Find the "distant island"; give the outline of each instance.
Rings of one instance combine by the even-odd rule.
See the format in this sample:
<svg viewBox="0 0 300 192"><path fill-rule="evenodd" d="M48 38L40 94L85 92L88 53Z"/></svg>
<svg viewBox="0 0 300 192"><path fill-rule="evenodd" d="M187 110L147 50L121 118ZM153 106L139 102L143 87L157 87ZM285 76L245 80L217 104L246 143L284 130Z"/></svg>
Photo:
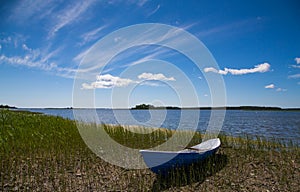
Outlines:
<svg viewBox="0 0 300 192"><path fill-rule="evenodd" d="M15 106L3 105L1 103L0 108L5 109L16 109L16 107Z"/></svg>
<svg viewBox="0 0 300 192"><path fill-rule="evenodd" d="M231 107L233 106L221 107L183 107L183 108L172 106L165 106L167 107L161 106L156 106L149 104L140 104L133 107L129 109L134 110L157 110L161 109L178 110L188 110L186 109L195 110L241 110L260 111L300 111L300 108L286 108L274 107L256 106L237 106Z"/></svg>
<svg viewBox="0 0 300 192"><path fill-rule="evenodd" d="M177 109L177 110L182 108L177 107L169 106L164 107L162 106L160 106L156 107L156 106L148 104L139 104L141 105L137 105L134 107L130 109L134 110L138 110L153 109Z"/></svg>

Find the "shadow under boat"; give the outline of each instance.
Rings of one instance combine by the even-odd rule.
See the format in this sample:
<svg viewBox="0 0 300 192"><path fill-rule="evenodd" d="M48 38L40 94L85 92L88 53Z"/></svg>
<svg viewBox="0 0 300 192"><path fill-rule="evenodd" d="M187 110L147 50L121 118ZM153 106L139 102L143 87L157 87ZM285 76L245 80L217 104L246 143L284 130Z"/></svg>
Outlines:
<svg viewBox="0 0 300 192"><path fill-rule="evenodd" d="M227 156L223 154L213 154L207 158L191 164L183 166L178 166L171 169L166 170L158 174L157 174L156 178L152 186L152 191L159 191L168 189L172 187L179 187L189 185L194 183L198 183L200 184L204 182L207 178L214 175L225 167L228 161Z"/></svg>

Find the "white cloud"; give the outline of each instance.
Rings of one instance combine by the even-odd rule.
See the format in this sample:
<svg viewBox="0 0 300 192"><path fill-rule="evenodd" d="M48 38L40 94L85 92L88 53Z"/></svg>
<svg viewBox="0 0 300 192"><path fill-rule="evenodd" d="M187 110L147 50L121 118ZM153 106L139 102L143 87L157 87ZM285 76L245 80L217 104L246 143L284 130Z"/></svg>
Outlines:
<svg viewBox="0 0 300 192"><path fill-rule="evenodd" d="M128 86L129 84L136 83L136 82L130 79L122 78L110 75L111 74L106 74L104 75L98 75L96 81L91 83L92 84L83 83L82 85L82 89L90 89L105 88L122 87Z"/></svg>
<svg viewBox="0 0 300 192"><path fill-rule="evenodd" d="M218 70L212 67L206 67L208 68L204 68L204 72L207 72L205 73L210 72L218 73Z"/></svg>
<svg viewBox="0 0 300 192"><path fill-rule="evenodd" d="M168 81L175 81L175 78L173 77L169 77L169 78L165 76L166 75L160 73L156 74L148 73L143 73L138 76L139 79L150 80Z"/></svg>
<svg viewBox="0 0 300 192"><path fill-rule="evenodd" d="M174 81L176 80L172 77L166 78L163 74L159 73L157 74L147 73L143 73L138 76L138 79L143 79L143 81L136 81L131 79L118 77L117 76L113 76L109 74L101 75L97 75L96 81L93 82L89 84L87 83L83 83L82 85L82 89L103 89L101 88L107 89L115 87L125 87L131 84L136 84L140 83L140 85L144 85L156 87L158 86L162 86L162 84L157 83L153 82L149 82L146 80L151 80L170 81Z"/></svg>
<svg viewBox="0 0 300 192"><path fill-rule="evenodd" d="M270 85L266 85L265 88L268 89L274 89L275 87L275 85L273 84L268 84Z"/></svg>
<svg viewBox="0 0 300 192"><path fill-rule="evenodd" d="M226 68L223 70L219 70L218 73L222 75L227 75L229 71L227 71L232 69L228 69Z"/></svg>
<svg viewBox="0 0 300 192"><path fill-rule="evenodd" d="M218 70L212 67L210 67L204 68L204 72L210 72L217 73L223 75L227 75L229 73L233 75L242 75L252 73L262 73L266 72L270 70L270 64L266 63L264 63L262 64L257 65L253 68L249 69L234 69L226 68L223 70Z"/></svg>
<svg viewBox="0 0 300 192"><path fill-rule="evenodd" d="M279 88L281 87L275 88L277 87L273 84L268 84L270 85L266 85L265 88L268 89L272 89L276 88L276 91L279 92L283 92L287 91L287 89Z"/></svg>

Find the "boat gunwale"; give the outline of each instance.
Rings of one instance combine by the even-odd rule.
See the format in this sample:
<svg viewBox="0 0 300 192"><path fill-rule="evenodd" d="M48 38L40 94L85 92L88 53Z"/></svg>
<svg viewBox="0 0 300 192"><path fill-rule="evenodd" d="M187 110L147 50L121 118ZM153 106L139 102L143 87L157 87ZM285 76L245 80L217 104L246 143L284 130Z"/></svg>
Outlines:
<svg viewBox="0 0 300 192"><path fill-rule="evenodd" d="M209 151L211 151L220 147L221 143L219 138L214 138L216 139L211 139L198 144L191 147L190 148L190 149L186 149L181 150L177 151L166 151L152 150L142 149L144 150L139 150L140 153L146 152L147 153L153 153L170 154L201 154L205 153ZM203 149L199 148L200 149L194 147L204 143L211 140L215 140L216 142L211 148L207 148ZM195 149L191 149L192 148L194 148Z"/></svg>

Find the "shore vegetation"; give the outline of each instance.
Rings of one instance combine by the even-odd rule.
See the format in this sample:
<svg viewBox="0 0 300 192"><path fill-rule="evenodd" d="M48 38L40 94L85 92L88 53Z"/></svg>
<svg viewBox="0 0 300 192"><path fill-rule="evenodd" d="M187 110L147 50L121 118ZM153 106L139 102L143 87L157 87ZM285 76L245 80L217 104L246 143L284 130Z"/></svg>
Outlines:
<svg viewBox="0 0 300 192"><path fill-rule="evenodd" d="M0 191L298 191L300 184L300 147L294 143L287 143L276 139L268 140L259 136L255 139L245 136L237 138L220 134L222 144L217 154L205 160L186 167L175 168L166 175L156 175L148 169L138 170L130 170L119 167L106 162L96 155L86 146L79 133L75 121L54 116L48 116L43 114L4 109L0 109ZM135 148L149 148L160 144L173 135L175 131L159 128L148 134L140 134L148 128L134 127L134 131L120 125L103 125L103 128L114 140L123 145ZM202 137L201 133L196 133L189 144L191 146L200 142ZM182 131L182 136L190 133Z"/></svg>

